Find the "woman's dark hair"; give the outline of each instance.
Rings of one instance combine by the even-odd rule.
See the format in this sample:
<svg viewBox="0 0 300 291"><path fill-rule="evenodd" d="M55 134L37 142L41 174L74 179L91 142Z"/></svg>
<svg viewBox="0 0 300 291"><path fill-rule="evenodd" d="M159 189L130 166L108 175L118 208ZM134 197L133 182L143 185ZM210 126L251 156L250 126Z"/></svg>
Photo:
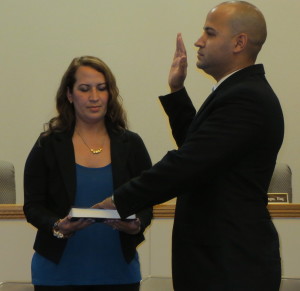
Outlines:
<svg viewBox="0 0 300 291"><path fill-rule="evenodd" d="M127 128L127 120L125 112L122 105L122 99L119 93L115 78L109 67L101 60L99 58L91 56L81 56L83 57L74 58L63 76L56 95L56 107L58 115L45 124L45 131L43 135L47 135L56 132L63 132L72 128L75 124L75 113L73 104L70 103L67 97L67 92L73 93L73 87L76 81L75 75L79 67L84 66L90 67L103 74L105 78L109 94L109 98L107 108L107 112L105 118L106 122L109 122L115 130L123 130Z"/></svg>

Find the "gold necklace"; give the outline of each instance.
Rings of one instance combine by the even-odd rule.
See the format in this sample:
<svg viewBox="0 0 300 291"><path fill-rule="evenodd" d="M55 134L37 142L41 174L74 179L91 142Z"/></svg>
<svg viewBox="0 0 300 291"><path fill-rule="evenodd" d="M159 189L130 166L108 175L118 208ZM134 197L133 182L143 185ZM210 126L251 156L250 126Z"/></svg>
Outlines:
<svg viewBox="0 0 300 291"><path fill-rule="evenodd" d="M82 141L92 154L100 154L102 152L104 145L105 139L104 139L102 147L101 147L97 149L90 148L87 144L83 138L76 129L76 132L81 139Z"/></svg>

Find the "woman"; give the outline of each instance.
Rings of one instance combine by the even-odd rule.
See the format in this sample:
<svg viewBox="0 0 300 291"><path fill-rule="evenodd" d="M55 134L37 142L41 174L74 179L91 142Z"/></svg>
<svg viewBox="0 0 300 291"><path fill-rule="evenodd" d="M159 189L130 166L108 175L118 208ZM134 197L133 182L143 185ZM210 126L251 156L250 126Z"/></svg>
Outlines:
<svg viewBox="0 0 300 291"><path fill-rule="evenodd" d="M138 135L127 130L126 117L121 104L119 93L114 76L106 64L98 58L85 56L73 60L63 77L55 99L58 115L50 120L46 129L39 138L27 158L24 174L24 212L28 221L38 229L34 247L35 253L32 260L32 281L37 291L48 290L138 290L141 277L138 256L135 247L144 240L143 231L151 223L152 208L136 214L137 219L130 222L125 221L96 223L91 219L83 219L72 221L68 214L72 206L81 207L91 207L112 194L114 189L151 166L151 161L143 142Z"/></svg>

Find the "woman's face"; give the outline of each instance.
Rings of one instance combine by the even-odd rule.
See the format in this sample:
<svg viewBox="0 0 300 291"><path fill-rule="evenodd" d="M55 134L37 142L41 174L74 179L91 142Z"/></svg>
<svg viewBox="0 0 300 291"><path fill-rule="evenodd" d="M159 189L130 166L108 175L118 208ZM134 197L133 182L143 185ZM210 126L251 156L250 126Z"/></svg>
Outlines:
<svg viewBox="0 0 300 291"><path fill-rule="evenodd" d="M88 66L81 66L76 70L75 77L76 81L74 84L72 94L68 89L67 96L69 101L74 104L75 113L76 117L76 122L93 123L103 121L107 111L107 105L109 97L106 81L104 75L93 68Z"/></svg>

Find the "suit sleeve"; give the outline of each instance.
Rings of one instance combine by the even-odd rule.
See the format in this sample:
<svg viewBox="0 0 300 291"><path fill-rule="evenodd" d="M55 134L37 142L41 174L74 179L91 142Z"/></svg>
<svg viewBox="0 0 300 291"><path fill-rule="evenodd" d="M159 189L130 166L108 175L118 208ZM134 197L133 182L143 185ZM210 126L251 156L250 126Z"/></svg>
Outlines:
<svg viewBox="0 0 300 291"><path fill-rule="evenodd" d="M261 142L263 134L264 117L263 110L257 103L256 99L251 97L251 94L241 91L236 92L230 92L217 100L210 106L209 111L204 119L198 118L193 120L188 130L188 134L180 135L180 125L176 125L173 129L182 146L177 150L170 151L157 163L150 169L144 172L138 177L132 180L119 188L115 192L115 202L118 210L121 216L125 217L148 206L158 204L180 195L184 195L185 192L189 192L189 187L199 187L208 181L210 181L217 175L219 171L223 171L241 159L243 155L247 154L255 144ZM169 116L170 120L173 120L180 114L179 118L183 124L188 124L190 120L189 113L186 118L177 110L169 107L165 109ZM184 104L187 97L179 95L177 99ZM168 98L175 97L171 94ZM186 138L183 143L182 138ZM174 104L173 107L177 108Z"/></svg>
<svg viewBox="0 0 300 291"><path fill-rule="evenodd" d="M185 88L181 90L169 95L159 97L160 101L163 106L165 111L169 118L169 122L172 130L172 133L178 147L182 145L186 137L187 132L189 127L195 116L196 111L187 93Z"/></svg>
<svg viewBox="0 0 300 291"><path fill-rule="evenodd" d="M131 147L131 151L129 159L130 163L129 163L131 175L132 177L136 177L140 175L141 175L142 172L151 168L152 163L148 152L143 141L139 135L135 134L135 137L133 142L133 146ZM147 226L151 223L151 220L153 215L152 211L152 207L148 207L136 213L137 217L140 219L141 223L141 232L143 232Z"/></svg>
<svg viewBox="0 0 300 291"><path fill-rule="evenodd" d="M150 157L142 140L137 134L130 132L132 133L128 133L130 141L130 153L128 159L128 171L131 177L136 177L140 175L144 171L151 167L151 162ZM122 247L124 251L123 253L126 261L130 262L134 256L137 246L145 239L143 234L146 227L151 223L152 215L152 207L148 205L148 207L141 209L137 212L135 212L137 217L141 220L141 231L134 235L129 234L122 232L120 234Z"/></svg>

